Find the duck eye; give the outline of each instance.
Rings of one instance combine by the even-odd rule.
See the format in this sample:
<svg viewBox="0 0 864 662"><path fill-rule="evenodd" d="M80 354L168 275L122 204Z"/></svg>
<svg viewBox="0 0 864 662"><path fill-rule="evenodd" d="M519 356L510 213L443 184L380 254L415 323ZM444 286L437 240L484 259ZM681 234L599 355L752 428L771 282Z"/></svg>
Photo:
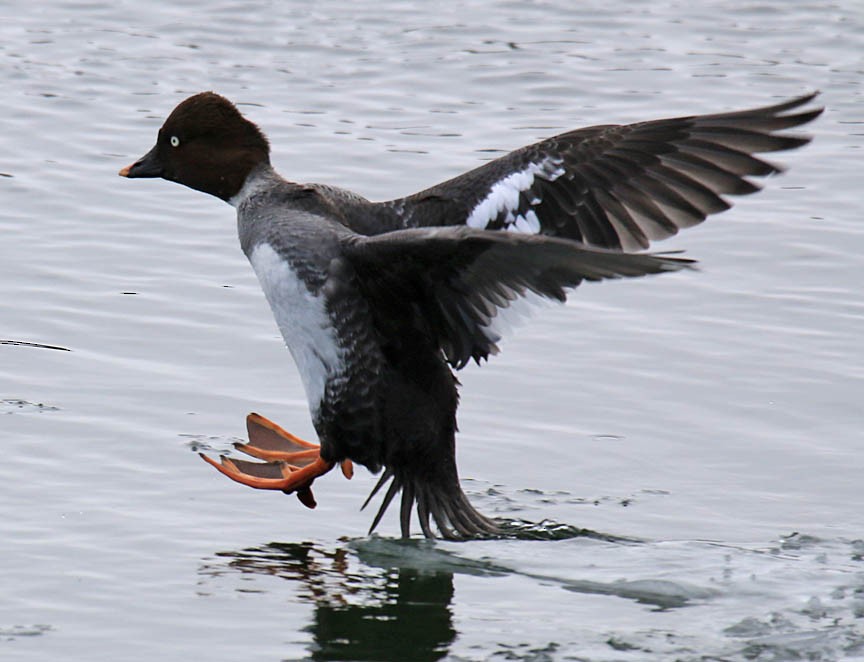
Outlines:
<svg viewBox="0 0 864 662"><path fill-rule="evenodd" d="M174 147L178 147L180 143L179 137L175 136L171 136L170 140L170 144Z"/></svg>

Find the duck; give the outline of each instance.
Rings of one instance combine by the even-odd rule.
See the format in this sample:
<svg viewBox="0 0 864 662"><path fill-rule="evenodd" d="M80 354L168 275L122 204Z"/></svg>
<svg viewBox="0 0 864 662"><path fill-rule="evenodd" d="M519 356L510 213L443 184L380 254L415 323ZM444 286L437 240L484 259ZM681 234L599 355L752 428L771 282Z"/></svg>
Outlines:
<svg viewBox="0 0 864 662"><path fill-rule="evenodd" d="M398 495L400 535L410 537L414 511L424 537L460 540L501 535L501 523L475 510L461 487L455 456L459 380L455 374L471 362L480 363L498 353L509 315L521 302L545 299L562 302L582 283L644 276L693 269L696 261L677 254L643 252L651 245L730 207L727 196L752 194L760 188L753 179L781 173L784 167L756 155L802 147L812 136L785 131L812 122L824 109L808 107L816 92L755 109L575 129L525 146L421 192L381 203L335 186L286 180L271 166L269 142L263 131L226 98L209 90L187 97L170 112L157 134L155 145L143 156L118 172L124 178L161 178L219 198L235 207L240 246L256 275L303 384L318 442L304 440L256 412L246 416L248 442L234 445L254 461L222 455L218 461L201 452L201 457L226 477L247 487L293 494L307 507L316 507L311 484L336 466L350 479L357 464L381 476L363 506L387 486L369 530L371 534Z"/></svg>

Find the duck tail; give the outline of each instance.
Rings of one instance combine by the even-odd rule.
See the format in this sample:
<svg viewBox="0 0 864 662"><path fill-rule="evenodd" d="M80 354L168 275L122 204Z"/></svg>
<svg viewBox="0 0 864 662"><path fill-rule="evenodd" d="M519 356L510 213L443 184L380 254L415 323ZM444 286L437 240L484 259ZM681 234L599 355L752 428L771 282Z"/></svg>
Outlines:
<svg viewBox="0 0 864 662"><path fill-rule="evenodd" d="M502 531L494 521L478 512L471 504L461 488L454 467L452 471L442 472L444 480L429 480L429 475L409 475L402 471L392 468L387 468L363 505L364 509L385 484L390 483L369 531L370 535L374 531L394 498L401 492L400 521L401 533L404 538L410 537L411 515L415 505L421 529L425 537L431 539L436 537L432 527L433 521L443 539L452 540L464 540L498 535Z"/></svg>

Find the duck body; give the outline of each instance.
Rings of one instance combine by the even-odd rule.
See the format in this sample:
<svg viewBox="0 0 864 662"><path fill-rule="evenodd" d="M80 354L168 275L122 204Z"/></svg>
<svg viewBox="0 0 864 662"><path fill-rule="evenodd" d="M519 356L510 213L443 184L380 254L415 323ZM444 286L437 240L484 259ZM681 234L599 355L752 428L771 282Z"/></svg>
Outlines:
<svg viewBox="0 0 864 662"><path fill-rule="evenodd" d="M307 396L310 412L322 445L321 456L332 462L349 458L377 472L383 466L385 445L383 421L390 419L382 407L392 400L384 391L411 356L424 355L423 345L413 347L411 352L386 354L367 301L357 287L355 270L344 255L343 245L350 244L354 234L342 223L322 214L321 206L310 205L308 190L286 181L267 166L252 174L252 193L237 200L239 242L259 280L277 324L299 370Z"/></svg>
<svg viewBox="0 0 864 662"><path fill-rule="evenodd" d="M349 460L377 472L384 468L383 480L391 480L379 517L396 494L402 492L402 530L409 536L411 511L415 503L424 533L431 536L430 517L446 537L467 537L496 531L495 525L472 507L460 487L455 459L457 381L441 348L446 346L454 366L496 351L497 334L487 328L485 317L471 320L463 294L465 266L476 266L479 256L502 254L479 271L494 282L533 277L556 265L563 271L551 284L538 283L533 286L555 297L561 284L578 284L582 279L670 270L685 266L687 261L587 251L588 256L601 263L596 275L584 260L582 246L561 240L493 233L463 228L399 230L373 237L362 236L328 213L318 191L283 180L269 165L263 164L249 173L241 191L229 200L237 209L239 241L257 276L281 332L301 375L324 462L332 464ZM515 251L528 271L506 267ZM480 283L474 292L482 297L487 286Z"/></svg>
<svg viewBox="0 0 864 662"><path fill-rule="evenodd" d="M753 157L751 152L795 148L809 139L773 133L811 120L819 111L782 115L813 98L807 97L759 110L614 127L603 126L571 132L519 150L414 196L377 204L336 187L285 181L270 165L268 140L228 100L210 92L191 96L170 113L151 152L119 172L126 177L161 177L215 195L236 207L240 245L255 272L303 382L320 448L297 438L254 413L246 420L251 442L237 447L267 462L204 458L233 480L257 488L296 492L303 503L312 507L311 482L336 464L357 463L383 475L372 495L390 481L372 527L401 492L400 527L408 537L414 506L424 535L433 537L431 521L446 538L467 538L498 532L496 524L476 511L462 492L454 457L459 384L453 371L497 353L503 310L528 295L563 301L568 290L587 282L686 269L692 261L677 257L627 253L729 207L720 194L756 191L746 176L776 173L780 168Z"/></svg>

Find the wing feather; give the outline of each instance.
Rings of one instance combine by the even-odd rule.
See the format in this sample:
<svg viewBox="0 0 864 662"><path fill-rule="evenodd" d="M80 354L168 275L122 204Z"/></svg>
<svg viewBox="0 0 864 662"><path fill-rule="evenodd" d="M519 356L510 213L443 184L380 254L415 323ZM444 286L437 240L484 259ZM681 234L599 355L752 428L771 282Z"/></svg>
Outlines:
<svg viewBox="0 0 864 662"><path fill-rule="evenodd" d="M343 252L357 273L357 285L368 300L379 332L386 338L400 338L419 333L443 352L448 361L456 368L461 368L472 358L478 361L496 353L499 334L498 315L515 301L529 294L564 302L568 290L583 282L645 275L677 270L692 265L692 261L667 255L633 254L589 248L575 242L550 237L491 232L466 228L432 228L397 231L371 237L350 235Z"/></svg>
<svg viewBox="0 0 864 662"><path fill-rule="evenodd" d="M810 136L782 132L811 122L821 114L822 108L801 109L815 98L815 92L766 107L733 112L655 120L626 125L601 125L568 132L517 150L455 178L407 198L379 204L382 216L396 215L404 228L465 224L480 229L502 229L564 237L598 247L629 250L648 247L650 241L665 238L731 206L723 196L751 194L760 188L749 179L783 172L783 168L759 158L755 154L793 149L810 142Z"/></svg>

